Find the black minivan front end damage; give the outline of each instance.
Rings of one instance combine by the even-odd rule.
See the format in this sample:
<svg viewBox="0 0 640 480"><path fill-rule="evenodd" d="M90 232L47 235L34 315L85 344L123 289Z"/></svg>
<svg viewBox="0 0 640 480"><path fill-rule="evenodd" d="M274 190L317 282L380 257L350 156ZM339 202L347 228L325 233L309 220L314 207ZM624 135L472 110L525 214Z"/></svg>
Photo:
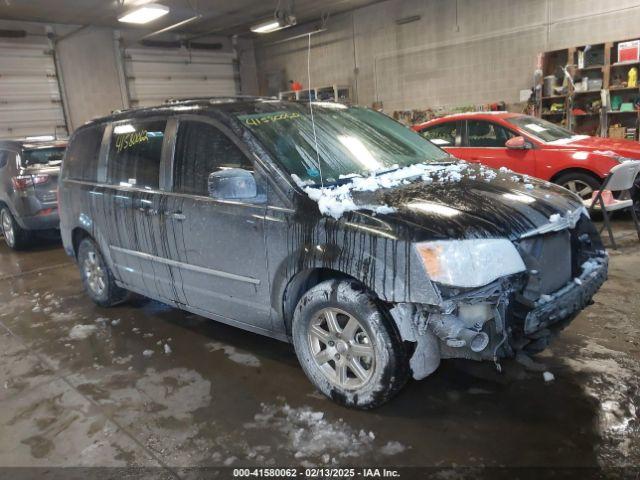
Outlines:
<svg viewBox="0 0 640 480"><path fill-rule="evenodd" d="M293 343L304 372L321 392L341 404L359 408L374 408L397 394L410 376L423 379L437 368L443 357L493 361L539 350L586 305L607 277L608 260L600 239L579 198L563 188L503 169L496 170L462 162L401 124L372 110L323 102L303 103L261 99L195 99L148 109L121 112L83 126L74 133L64 161L60 194L61 234L66 251L76 258L87 294L100 306L118 305L131 291L220 322Z"/></svg>
<svg viewBox="0 0 640 480"><path fill-rule="evenodd" d="M475 360L491 360L497 363L500 358L513 357L520 351L533 354L547 347L552 337L570 323L580 311L592 302L592 298L607 278L608 258L599 235L583 209L578 209L575 214L524 235L513 242L525 265L524 271L500 278L480 288L459 288L450 285L434 284L443 301L438 305L426 305L410 303L398 303L390 310L404 341L415 342L416 347L410 362L414 378L421 379L436 370L442 358L463 358Z"/></svg>

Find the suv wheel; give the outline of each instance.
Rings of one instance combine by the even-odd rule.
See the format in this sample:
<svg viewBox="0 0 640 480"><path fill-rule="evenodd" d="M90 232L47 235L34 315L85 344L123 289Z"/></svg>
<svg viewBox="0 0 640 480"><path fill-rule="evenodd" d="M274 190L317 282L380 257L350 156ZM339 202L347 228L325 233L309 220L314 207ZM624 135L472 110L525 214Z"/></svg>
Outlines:
<svg viewBox="0 0 640 480"><path fill-rule="evenodd" d="M114 278L103 257L96 243L89 238L85 238L79 245L78 254L78 263L80 270L82 280L85 290L95 303L104 307L109 307L125 301L128 296L128 292L116 285Z"/></svg>
<svg viewBox="0 0 640 480"><path fill-rule="evenodd" d="M555 182L559 185L569 190L584 200L590 200L592 196L592 193L600 188L601 182L592 176L588 174L580 172L569 172L558 177Z"/></svg>
<svg viewBox="0 0 640 480"><path fill-rule="evenodd" d="M384 313L376 303L375 299L355 282L333 280L320 283L302 296L295 310L293 324L293 341L297 356L305 372L314 385L324 394L342 405L364 409L373 408L386 402L402 388L408 379L409 369L405 349L396 331L389 327Z"/></svg>
<svg viewBox="0 0 640 480"><path fill-rule="evenodd" d="M24 248L27 246L29 239L29 232L21 228L11 213L8 207L4 206L0 211L0 223L6 244L11 248L15 250L19 250Z"/></svg>

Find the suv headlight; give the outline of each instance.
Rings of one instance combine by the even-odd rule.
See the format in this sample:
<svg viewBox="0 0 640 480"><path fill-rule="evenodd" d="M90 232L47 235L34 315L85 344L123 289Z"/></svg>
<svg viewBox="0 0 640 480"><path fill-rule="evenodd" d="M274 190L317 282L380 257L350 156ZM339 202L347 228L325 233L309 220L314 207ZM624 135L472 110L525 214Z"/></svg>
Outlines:
<svg viewBox="0 0 640 480"><path fill-rule="evenodd" d="M422 261L424 267L431 280L446 285L469 288L483 286L501 277L524 271L526 267L515 246L508 239L476 239L472 240L456 240L425 242L414 245Z"/></svg>

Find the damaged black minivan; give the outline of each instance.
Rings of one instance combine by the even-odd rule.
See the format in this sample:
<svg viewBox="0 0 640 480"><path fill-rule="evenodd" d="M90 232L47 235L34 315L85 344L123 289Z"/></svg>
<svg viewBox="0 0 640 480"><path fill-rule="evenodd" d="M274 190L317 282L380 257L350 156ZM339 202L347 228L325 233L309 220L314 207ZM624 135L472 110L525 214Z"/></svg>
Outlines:
<svg viewBox="0 0 640 480"><path fill-rule="evenodd" d="M392 119L371 110L330 103L299 103L256 98L182 100L153 108L121 112L87 123L74 133L64 160L60 188L61 231L66 252L76 258L88 296L104 307L123 302L132 291L215 320L292 343L304 371L321 392L343 405L367 409L384 403L402 388L410 375L420 380L434 371L444 357L496 361L520 352L538 352L586 306L606 279L608 260L600 238L579 199L567 190L504 170L497 171L461 162Z"/></svg>

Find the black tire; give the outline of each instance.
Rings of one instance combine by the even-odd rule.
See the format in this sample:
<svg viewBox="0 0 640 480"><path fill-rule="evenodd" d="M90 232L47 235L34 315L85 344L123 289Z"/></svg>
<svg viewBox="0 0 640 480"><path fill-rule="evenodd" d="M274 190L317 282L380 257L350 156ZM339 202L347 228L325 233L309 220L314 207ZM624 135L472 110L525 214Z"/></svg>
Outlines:
<svg viewBox="0 0 640 480"><path fill-rule="evenodd" d="M301 366L312 383L325 395L341 405L361 409L370 409L381 405L389 400L401 390L409 378L409 367L406 351L398 333L391 327L388 315L378 304L375 298L355 281L343 280L331 280L319 284L304 294L298 303L294 313L292 333L295 350ZM340 326L332 331L326 316L329 311L336 314L332 324ZM323 342L315 333L317 327L329 334ZM352 319L356 319L357 329L346 327ZM357 354L364 351L368 352L366 356Z"/></svg>
<svg viewBox="0 0 640 480"><path fill-rule="evenodd" d="M595 177L585 172L568 172L561 175L555 179L555 183L577 194L583 199L591 199L591 193L596 190L600 189L602 182ZM584 186L584 189L579 188L580 185Z"/></svg>
<svg viewBox="0 0 640 480"><path fill-rule="evenodd" d="M106 264L98 246L91 238L86 238L81 241L78 250L78 255L77 259L82 281L86 292L97 305L104 307L110 307L123 302L130 296L128 291L117 286L112 273ZM97 276L102 275L102 281L98 282Z"/></svg>
<svg viewBox="0 0 640 480"><path fill-rule="evenodd" d="M18 223L7 206L3 206L0 210L0 228L2 228L2 232L7 245L14 250L23 250L30 244L31 238L30 232L22 228Z"/></svg>

